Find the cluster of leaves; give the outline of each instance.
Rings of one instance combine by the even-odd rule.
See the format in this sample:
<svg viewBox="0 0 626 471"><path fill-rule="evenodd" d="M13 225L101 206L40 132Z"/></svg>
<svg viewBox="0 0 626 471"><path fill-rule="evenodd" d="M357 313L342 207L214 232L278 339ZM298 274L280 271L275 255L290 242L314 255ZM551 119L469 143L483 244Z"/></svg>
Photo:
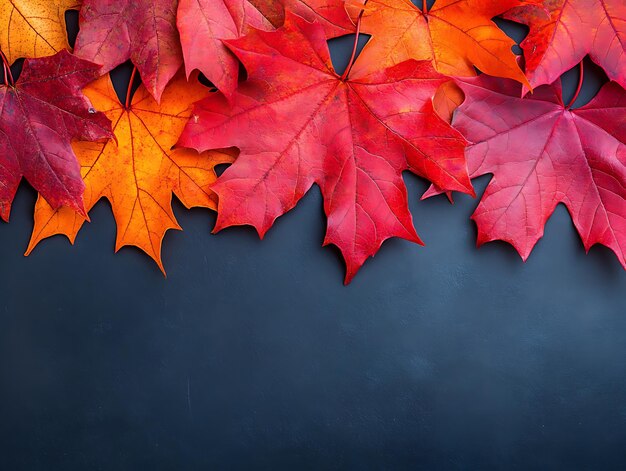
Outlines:
<svg viewBox="0 0 626 471"><path fill-rule="evenodd" d="M558 202L566 205L587 249L598 243L611 248L626 268L626 4L621 0L438 0L417 5L408 0L83 0L0 0L3 32L0 38L5 82L0 88L0 216L8 221L11 203L22 176L41 194L35 209L35 226L27 254L43 238L63 233L73 241L92 207L103 197L110 201L118 227L117 246L136 245L152 257L162 269L161 246L165 231L179 227L170 206L173 193L188 207L199 206L218 210L216 230L235 225L253 225L262 237L278 217L292 209L315 183L321 188L328 223L325 243L338 246L346 262L348 283L369 256L373 256L387 238L398 237L421 243L414 227L402 174L406 170L430 181L433 186L425 196L454 191L475 194L470 179L485 174L494 175L472 218L477 222L479 243L498 239L510 242L526 259ZM563 73L581 63L587 55L605 70L610 80L593 101L578 110L563 102L559 80ZM119 101L107 73L130 59L143 83L132 97L132 77L125 102ZM353 33L355 47L346 71L339 75L332 66L327 40ZM530 33L522 43L523 62L512 53L514 42L493 23L497 16L528 25ZM64 15L67 9L80 9L79 31L73 53L68 52ZM19 79L14 82L9 65L19 58L27 58ZM356 45L362 32L372 36L358 57ZM214 167L224 163L233 163L218 179ZM216 87L212 90L200 83L200 72ZM248 77L239 77L242 64Z"/></svg>

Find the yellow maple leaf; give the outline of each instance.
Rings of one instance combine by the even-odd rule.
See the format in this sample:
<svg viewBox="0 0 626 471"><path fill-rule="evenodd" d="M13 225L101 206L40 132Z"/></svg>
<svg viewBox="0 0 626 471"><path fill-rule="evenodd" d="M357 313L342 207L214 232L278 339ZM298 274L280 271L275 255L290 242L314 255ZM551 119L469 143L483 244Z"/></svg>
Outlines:
<svg viewBox="0 0 626 471"><path fill-rule="evenodd" d="M12 64L17 58L36 58L51 55L61 50L69 47L66 29L65 14L66 10L79 9L81 4L81 0L0 0L0 48Z"/></svg>

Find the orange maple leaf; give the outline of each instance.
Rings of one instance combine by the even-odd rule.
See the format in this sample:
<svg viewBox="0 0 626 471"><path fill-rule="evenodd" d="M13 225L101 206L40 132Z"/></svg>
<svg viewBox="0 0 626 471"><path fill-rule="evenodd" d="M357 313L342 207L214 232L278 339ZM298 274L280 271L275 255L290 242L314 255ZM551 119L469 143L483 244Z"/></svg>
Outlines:
<svg viewBox="0 0 626 471"><path fill-rule="evenodd" d="M4 53L11 64L18 58L37 58L51 55L69 47L66 30L65 11L72 9L80 9L81 0L0 0L0 48Z"/></svg>
<svg viewBox="0 0 626 471"><path fill-rule="evenodd" d="M193 74L189 83L180 72L165 90L159 105L142 84L137 91L130 106L126 107L119 102L108 75L101 78L84 89L85 94L90 98L95 108L103 111L112 122L117 142L110 140L104 143L76 142L73 147L81 166L82 175L85 182L84 205L88 212L103 197L109 200L118 226L116 245L116 251L127 245L139 247L154 259L164 273L161 255L162 240L167 230L180 228L170 206L173 192L187 208L198 207L216 208L217 197L208 187L216 180L215 165L233 162L228 152L215 151L200 153L187 149L172 149L191 114L191 105L208 95L208 90L197 81L197 74ZM43 198L39 197L35 210L35 225L26 255L43 239L56 234L64 234L73 242L85 219L69 208L64 208L54 211Z"/></svg>
<svg viewBox="0 0 626 471"><path fill-rule="evenodd" d="M395 65L410 59L432 61L435 68L441 73L452 76L476 76L475 67L490 75L514 79L528 86L528 81L519 66L511 49L516 44L491 19L496 16L502 14L515 7L528 4L536 4L537 0L437 0L430 10L417 8L410 0L347 0L348 12L355 22L362 13L361 30L373 36L361 53L360 60L355 66L355 73L363 75Z"/></svg>

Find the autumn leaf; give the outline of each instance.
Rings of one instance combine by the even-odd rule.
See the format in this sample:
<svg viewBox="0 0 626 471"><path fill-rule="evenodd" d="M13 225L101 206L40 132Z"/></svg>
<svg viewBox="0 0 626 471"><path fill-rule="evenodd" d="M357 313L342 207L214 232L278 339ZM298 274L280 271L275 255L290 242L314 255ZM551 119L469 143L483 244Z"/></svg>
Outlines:
<svg viewBox="0 0 626 471"><path fill-rule="evenodd" d="M199 70L220 90L228 96L232 94L237 86L239 65L238 61L223 44L221 40L238 38L247 32L248 28L252 26L269 30L274 29L271 21L248 0L180 0L178 10L178 17L177 22L180 35L186 70L189 74L194 70Z"/></svg>
<svg viewBox="0 0 626 471"><path fill-rule="evenodd" d="M587 250L595 244L601 244L611 248L626 268L626 91L614 82L607 84L589 104L577 109L571 109L563 104L559 82L538 88L526 98L520 99L521 87L514 82L482 76L458 82L467 99L455 112L454 124L471 143L466 150L471 177L494 174L472 219L478 224L478 245L494 240L503 240L513 245L525 261L544 232L545 225L558 203L563 203L568 209Z"/></svg>
<svg viewBox="0 0 626 471"><path fill-rule="evenodd" d="M527 75L532 87L554 82L565 72L575 66L587 55L605 70L610 79L616 81L626 88L626 3L622 0L545 0L543 4L549 15L540 9L517 9L507 14L507 18L528 25L531 32L521 44L525 54Z"/></svg>
<svg viewBox="0 0 626 471"><path fill-rule="evenodd" d="M80 0L0 0L0 48L4 53L10 64L20 58L37 58L52 55L64 49L69 48L66 29L65 14L67 10L80 8Z"/></svg>
<svg viewBox="0 0 626 471"><path fill-rule="evenodd" d="M82 198L84 187L80 174L79 166L71 146L71 139L95 140L111 137L111 124L103 114L95 111L88 99L81 93L81 88L99 75L99 66L77 58L64 50L51 57L25 60L21 74L14 86L6 65L5 72L9 85L0 85L0 216L8 222L12 200L23 176L54 207L65 206L84 213Z"/></svg>
<svg viewBox="0 0 626 471"><path fill-rule="evenodd" d="M74 147L79 160L86 187L84 198L88 212L101 198L109 199L117 225L116 251L126 245L137 246L153 258L162 270L161 251L162 240L167 229L180 229L171 208L172 191L186 207L204 207L216 209L216 195L208 188L216 178L214 169L217 164L232 162L232 157L228 153L216 151L202 154L186 149L172 149L190 115L191 104L207 95L207 89L199 84L195 74L190 83L180 73L164 91L161 104L157 104L142 85L137 91L129 108L119 103L108 75L86 87L85 92L113 123L113 128L117 142L112 139L105 143L76 143ZM27 254L44 238L63 233L73 242L84 221L82 217L64 207L55 211L40 197L35 208L35 225Z"/></svg>
<svg viewBox="0 0 626 471"><path fill-rule="evenodd" d="M362 11L362 31L373 36L362 52L360 64L355 66L355 72L364 75L380 69L398 64L408 59L431 60L438 72L452 76L476 76L475 66L483 72L494 76L511 78L527 85L526 79L511 49L515 44L491 19L515 7L537 1L503 0L437 0L431 9L425 13L408 0L347 0L348 10L355 22Z"/></svg>
<svg viewBox="0 0 626 471"><path fill-rule="evenodd" d="M248 71L248 80L240 84L230 103L218 93L197 104L180 140L181 145L202 150L235 146L242 151L237 160L220 178L212 188L219 196L217 230L234 225L253 225L262 237L278 217L293 208L315 182L321 187L328 224L325 243L339 247L347 264L346 282L350 281L367 258L375 254L386 238L397 237L420 243L407 205L407 191L401 176L402 171L409 170L446 188L472 193L464 159L465 141L433 111L432 96L446 78L436 73L429 62L409 62L364 78L351 74L349 79L340 78L333 69L323 29L319 24L309 23L297 16L288 14L284 27L275 32L252 31L247 37L226 42Z"/></svg>
<svg viewBox="0 0 626 471"><path fill-rule="evenodd" d="M442 84L437 91L433 99L433 102L435 110L442 118L451 123L453 118L453 113L464 100L464 96L462 91L454 81L451 80Z"/></svg>
<svg viewBox="0 0 626 471"><path fill-rule="evenodd" d="M307 20L319 22L324 28L327 37L332 38L347 34L354 32L355 28L347 14L346 9L345 0L282 0L286 10L296 14ZM267 2L272 2L272 0L265 0Z"/></svg>
<svg viewBox="0 0 626 471"><path fill-rule="evenodd" d="M325 26L328 36L332 37L352 32L354 28L346 13L343 0L180 0L178 10L178 25L186 69L188 74L195 69L199 70L220 90L228 96L232 95L237 85L239 66L237 59L222 42L222 40L235 39L247 34L252 27L269 31L281 25L284 20L283 3L291 11L311 20L315 19Z"/></svg>
<svg viewBox="0 0 626 471"><path fill-rule="evenodd" d="M454 112L463 101L464 97L463 92L452 79L439 87L433 99L434 110L447 122L452 123ZM432 183L430 187L423 195L422 200L440 194L445 193L450 203L454 204L453 196L451 191L445 191L438 188Z"/></svg>
<svg viewBox="0 0 626 471"><path fill-rule="evenodd" d="M130 59L138 69L147 88L154 98L159 101L165 87L181 67L183 60L179 37L176 27L176 15L178 0L139 0L135 1L119 0L85 0L80 11L79 29L74 52L80 57L103 65L102 74L107 73L115 67Z"/></svg>

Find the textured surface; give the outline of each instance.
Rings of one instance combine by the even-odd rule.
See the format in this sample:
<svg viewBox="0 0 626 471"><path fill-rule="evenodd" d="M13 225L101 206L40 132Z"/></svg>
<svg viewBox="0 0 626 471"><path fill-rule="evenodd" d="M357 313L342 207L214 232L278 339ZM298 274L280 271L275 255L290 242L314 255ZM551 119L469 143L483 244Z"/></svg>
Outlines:
<svg viewBox="0 0 626 471"><path fill-rule="evenodd" d="M391 240L348 287L342 286L343 264L335 252L319 247L324 236L322 198L315 189L260 242L252 229L236 229L210 237L215 218L207 209L188 212L175 203L175 214L185 232L169 231L164 256L168 279L136 249L125 248L113 256L116 226L107 203L96 205L74 248L61 237L48 239L28 259L21 256L30 235L35 194L24 187L18 192L11 224L0 226L0 468L14 470L51 469L73 470L196 469L441 469L445 470L624 469L626 434L626 274L608 249L595 248L586 256L565 208L559 205L531 259L524 265L510 245L496 242L475 250L476 231L469 219L478 201L458 195L454 207L443 197L418 202L427 183L407 175L408 197L427 247ZM565 100L570 99L577 77L568 75ZM341 41L335 51L349 54L350 41ZM594 92L590 74L581 102ZM476 190L481 195L488 178L480 178Z"/></svg>

